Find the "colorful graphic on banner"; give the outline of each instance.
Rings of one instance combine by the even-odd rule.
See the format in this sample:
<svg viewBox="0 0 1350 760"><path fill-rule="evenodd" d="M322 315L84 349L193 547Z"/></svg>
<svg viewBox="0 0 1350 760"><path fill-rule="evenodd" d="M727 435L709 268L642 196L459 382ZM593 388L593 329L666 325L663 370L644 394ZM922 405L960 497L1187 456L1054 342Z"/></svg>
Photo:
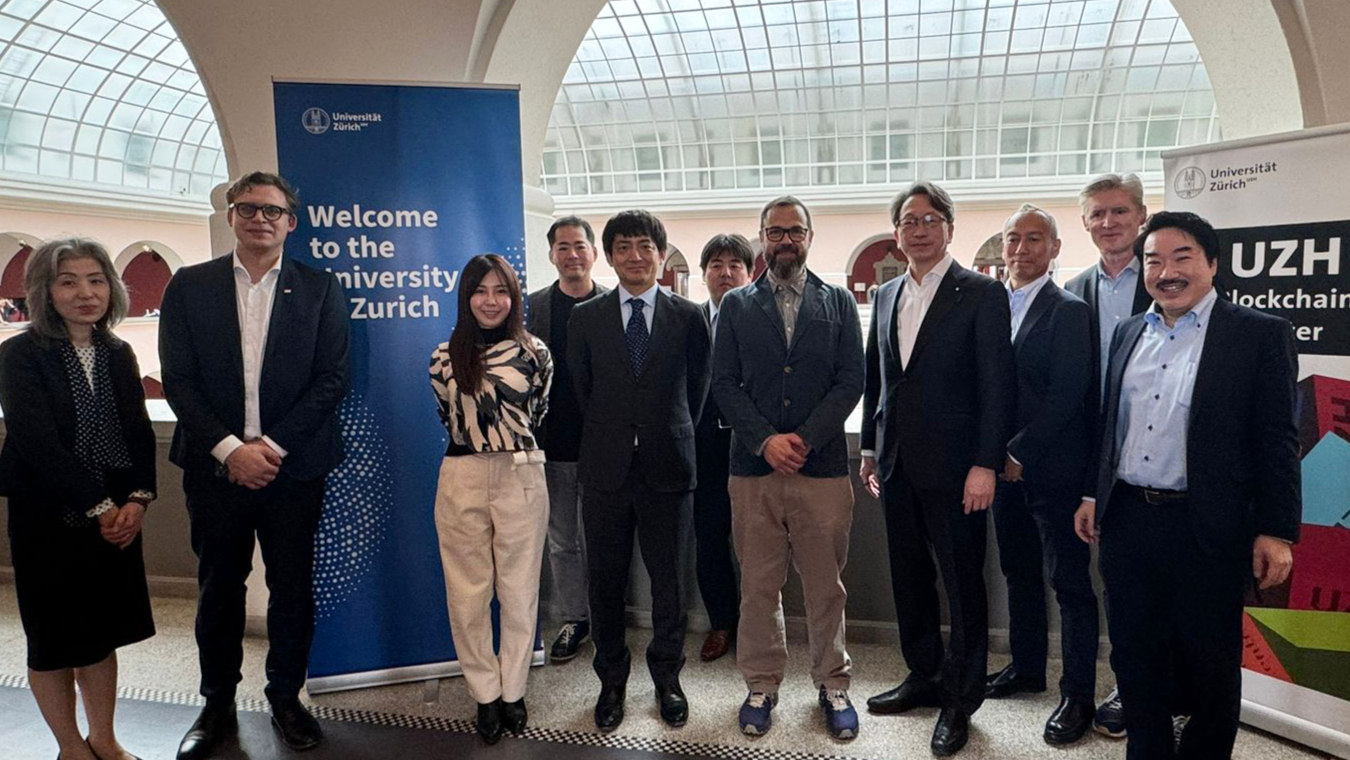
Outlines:
<svg viewBox="0 0 1350 760"><path fill-rule="evenodd" d="M518 92L507 89L417 86L275 83L274 94L280 172L295 186L301 198L297 228L288 238L286 256L336 274L347 292L351 326L353 387L340 412L348 458L329 480L315 560L316 634L310 662L311 692L441 676L457 673L433 513L437 476L447 437L437 414L427 377L430 352L449 335L457 315L457 283L462 266L474 255L495 251L511 261L524 281L524 229Z"/></svg>
<svg viewBox="0 0 1350 760"><path fill-rule="evenodd" d="M1244 621L1244 666L1253 677L1244 678L1244 720L1343 757L1350 757L1350 594L1350 285L1350 195L1340 178L1350 175L1350 129L1316 130L1165 153L1166 209L1194 211L1214 223L1220 238L1219 278L1235 302L1291 320L1300 352L1298 407L1304 513L1291 576L1282 586L1251 595Z"/></svg>

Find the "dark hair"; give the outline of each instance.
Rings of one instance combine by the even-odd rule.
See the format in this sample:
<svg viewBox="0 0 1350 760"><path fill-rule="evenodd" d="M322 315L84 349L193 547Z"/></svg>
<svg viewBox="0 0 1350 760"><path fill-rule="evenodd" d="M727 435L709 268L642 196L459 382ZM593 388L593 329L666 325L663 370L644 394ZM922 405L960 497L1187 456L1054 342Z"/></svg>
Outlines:
<svg viewBox="0 0 1350 760"><path fill-rule="evenodd" d="M667 249L667 235L663 224L657 217L645 210L635 209L620 212L607 221L602 233L602 240L606 256L610 257L613 241L617 236L634 237L649 237L663 254Z"/></svg>
<svg viewBox="0 0 1350 760"><path fill-rule="evenodd" d="M593 246L595 242L595 238L593 229L589 222L579 216L569 215L560 218L553 222L547 233L547 237L550 247L554 244L557 229L565 227L578 227L582 229L590 244Z"/></svg>
<svg viewBox="0 0 1350 760"><path fill-rule="evenodd" d="M110 331L128 314L129 302L128 293L106 249L96 240L75 237L53 240L44 244L31 253L25 264L24 281L26 302L29 312L29 331L43 340L63 340L69 338L65 322L51 302L50 289L58 278L61 263L70 260L89 258L97 262L109 286L109 298L105 314L95 325L98 334L102 335L110 345L118 346L122 343Z"/></svg>
<svg viewBox="0 0 1350 760"><path fill-rule="evenodd" d="M280 190L286 201L289 211L294 213L299 203L298 196L287 181L278 174L256 171L241 177L232 184L226 192L226 203L234 203L239 196L258 186L271 186Z"/></svg>
<svg viewBox="0 0 1350 760"><path fill-rule="evenodd" d="M533 344L524 328L521 288L515 271L504 258L496 254L481 254L471 258L460 273L457 322L449 341L448 351L453 375L460 393L472 396L482 382L484 347L482 343L482 330L473 315L470 300L477 288L489 273L495 272L508 290L511 300L511 309L505 323L509 336L533 354Z"/></svg>
<svg viewBox="0 0 1350 760"><path fill-rule="evenodd" d="M894 227L898 227L900 223L900 209L912 197L918 195L926 196L935 210L942 214L948 223L954 222L954 204L949 194L935 183L927 181L916 181L895 197L890 206L890 215Z"/></svg>
<svg viewBox="0 0 1350 760"><path fill-rule="evenodd" d="M760 226L763 227L768 214L772 209L780 207L794 207L799 208L802 213L808 229L811 228L811 216L809 210L804 203L797 197L790 195L784 195L770 201L763 207L760 217Z"/></svg>
<svg viewBox="0 0 1350 760"><path fill-rule="evenodd" d="M1145 239L1151 234L1163 229L1177 229L1190 235L1200 245L1208 262L1215 262L1218 258L1220 245L1217 233L1212 225L1200 216L1190 212L1160 211L1150 216L1146 221L1142 230L1135 243L1135 257L1143 258Z"/></svg>
<svg viewBox="0 0 1350 760"><path fill-rule="evenodd" d="M743 235L733 234L717 234L707 242L702 251L700 261L700 268L706 271L710 262L716 257L724 253L730 253L743 263L748 271L753 269L753 261L754 255L749 242Z"/></svg>

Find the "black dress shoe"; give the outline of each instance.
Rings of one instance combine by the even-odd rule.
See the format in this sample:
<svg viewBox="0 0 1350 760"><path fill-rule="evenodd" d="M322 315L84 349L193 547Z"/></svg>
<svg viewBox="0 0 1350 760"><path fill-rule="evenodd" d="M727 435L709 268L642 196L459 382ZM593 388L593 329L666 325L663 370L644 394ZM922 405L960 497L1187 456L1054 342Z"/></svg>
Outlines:
<svg viewBox="0 0 1350 760"><path fill-rule="evenodd" d="M941 711L932 736L930 747L933 754L939 757L945 757L953 755L967 744L969 729L969 715L961 709L953 707L944 707Z"/></svg>
<svg viewBox="0 0 1350 760"><path fill-rule="evenodd" d="M502 702L502 721L505 728L514 734L521 734L527 726L528 718L524 697L515 702Z"/></svg>
<svg viewBox="0 0 1350 760"><path fill-rule="evenodd" d="M226 739L237 734L237 718L233 701L214 703L208 702L181 741L177 754L177 760L201 760L210 756L217 747Z"/></svg>
<svg viewBox="0 0 1350 760"><path fill-rule="evenodd" d="M1021 692L1040 693L1046 691L1046 684L1043 676L1038 679L1024 676L1018 673L1014 664L1010 664L1000 671L987 677L985 693L986 698L995 699L1007 697Z"/></svg>
<svg viewBox="0 0 1350 760"><path fill-rule="evenodd" d="M877 714L900 714L921 707L940 707L940 695L937 685L930 681L911 675L897 687L869 698L867 702L868 711Z"/></svg>
<svg viewBox="0 0 1350 760"><path fill-rule="evenodd" d="M501 738L503 730L504 702L499 698L492 702L484 704L478 704L477 709L476 731L485 744L493 745Z"/></svg>
<svg viewBox="0 0 1350 760"><path fill-rule="evenodd" d="M1044 731L1044 740L1051 745L1067 745L1079 741L1091 726L1095 707L1091 701L1071 696L1062 696L1060 703L1047 722Z"/></svg>
<svg viewBox="0 0 1350 760"><path fill-rule="evenodd" d="M680 685L678 683L667 687L658 686L656 690L656 698L659 705L661 718L669 726L678 728L686 724L688 716L688 703Z"/></svg>
<svg viewBox="0 0 1350 760"><path fill-rule="evenodd" d="M622 723L624 716L624 708L625 690L624 686L603 686L597 701L594 714L596 727L601 731L607 733L613 731Z"/></svg>
<svg viewBox="0 0 1350 760"><path fill-rule="evenodd" d="M322 741L322 731L318 722L297 699L274 701L271 706L271 723L285 745L293 750L300 751L311 749Z"/></svg>

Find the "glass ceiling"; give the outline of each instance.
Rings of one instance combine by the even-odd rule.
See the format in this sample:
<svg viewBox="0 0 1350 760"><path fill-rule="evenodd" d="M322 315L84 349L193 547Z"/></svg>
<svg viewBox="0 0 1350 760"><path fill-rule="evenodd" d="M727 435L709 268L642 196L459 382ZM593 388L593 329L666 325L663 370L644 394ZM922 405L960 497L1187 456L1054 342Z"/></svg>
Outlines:
<svg viewBox="0 0 1350 760"><path fill-rule="evenodd" d="M1196 47L1169 0L609 0L576 53L555 103L543 156L542 184L554 196L614 193L893 184L919 179L952 180L1019 179L1161 169L1161 149L1217 140L1219 131L1212 89Z"/></svg>
<svg viewBox="0 0 1350 760"><path fill-rule="evenodd" d="M227 174L218 129L201 81L178 37L153 0L0 0L0 172L16 175L34 175L76 182L139 188L168 195L204 198Z"/></svg>

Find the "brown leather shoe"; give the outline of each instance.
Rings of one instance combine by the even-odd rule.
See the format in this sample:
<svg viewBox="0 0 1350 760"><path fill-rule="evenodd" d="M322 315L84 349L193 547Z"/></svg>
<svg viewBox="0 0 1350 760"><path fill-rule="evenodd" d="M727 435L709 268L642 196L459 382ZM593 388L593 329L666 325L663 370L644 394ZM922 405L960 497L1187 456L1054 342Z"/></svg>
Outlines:
<svg viewBox="0 0 1350 760"><path fill-rule="evenodd" d="M718 659L727 654L731 647L731 633L726 630L712 630L707 635L700 651L700 659L705 662L710 662Z"/></svg>

